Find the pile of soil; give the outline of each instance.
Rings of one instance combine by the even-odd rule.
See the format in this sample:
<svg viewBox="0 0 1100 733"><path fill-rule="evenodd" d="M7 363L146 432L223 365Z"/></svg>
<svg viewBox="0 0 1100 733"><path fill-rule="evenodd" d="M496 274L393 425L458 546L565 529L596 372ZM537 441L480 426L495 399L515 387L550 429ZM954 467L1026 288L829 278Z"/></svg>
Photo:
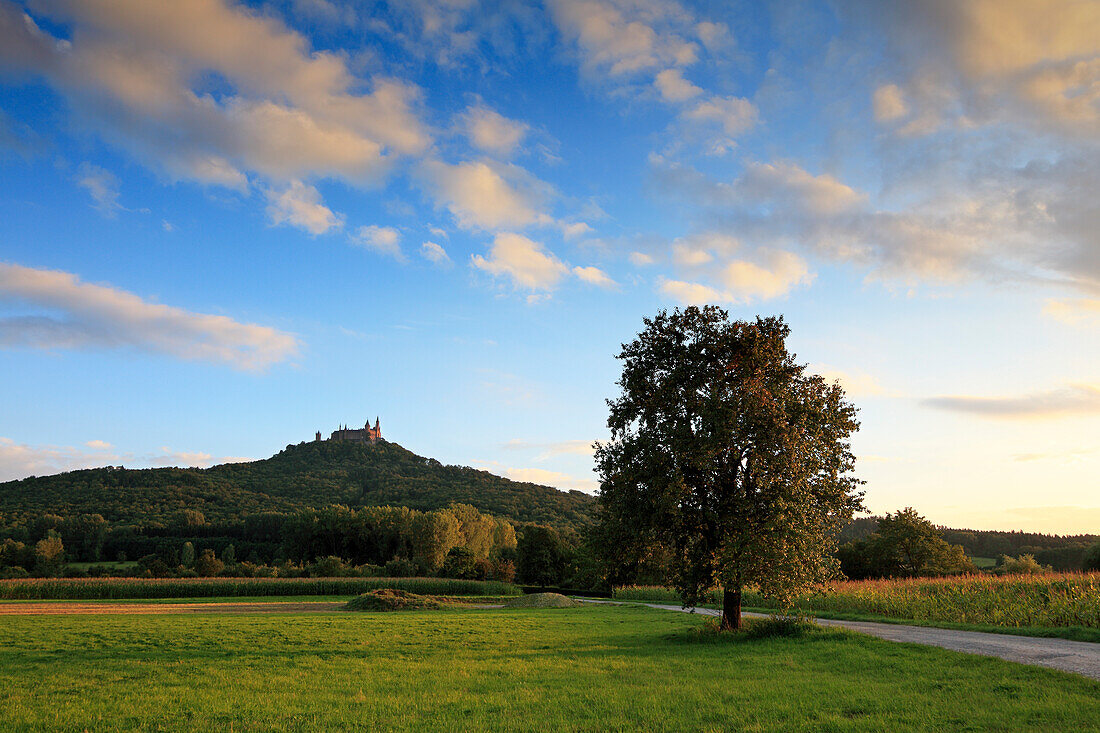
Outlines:
<svg viewBox="0 0 1100 733"><path fill-rule="evenodd" d="M509 600L504 604L504 608L565 608L581 606L581 603L559 593L536 593L522 596Z"/></svg>
<svg viewBox="0 0 1100 733"><path fill-rule="evenodd" d="M433 609L443 608L443 604L431 597L396 589L376 589L360 595L347 603L344 609L355 611L395 611Z"/></svg>

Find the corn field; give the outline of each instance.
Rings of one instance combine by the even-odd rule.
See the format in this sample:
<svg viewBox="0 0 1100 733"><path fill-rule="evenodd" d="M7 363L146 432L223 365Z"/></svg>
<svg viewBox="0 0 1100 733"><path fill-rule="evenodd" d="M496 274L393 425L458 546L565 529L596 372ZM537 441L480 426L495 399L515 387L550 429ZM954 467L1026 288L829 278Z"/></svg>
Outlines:
<svg viewBox="0 0 1100 733"><path fill-rule="evenodd" d="M435 578L340 578L182 578L178 579L128 578L52 579L26 579L0 580L0 599L125 599L203 597L336 595L355 595L381 588L402 590L424 595L477 596L520 595L518 586L497 581L481 581Z"/></svg>
<svg viewBox="0 0 1100 733"><path fill-rule="evenodd" d="M792 610L809 613L820 612L851 613L902 619L988 625L1003 627L1070 627L1100 628L1100 574L1063 573L1059 574L1003 576L979 575L932 578L850 581L832 583L821 593L803 595L795 600ZM615 599L679 602L679 596L669 588L629 586L614 590ZM743 595L743 604L748 607L769 608L775 605L750 588ZM707 603L721 603L720 593L715 590L708 594Z"/></svg>

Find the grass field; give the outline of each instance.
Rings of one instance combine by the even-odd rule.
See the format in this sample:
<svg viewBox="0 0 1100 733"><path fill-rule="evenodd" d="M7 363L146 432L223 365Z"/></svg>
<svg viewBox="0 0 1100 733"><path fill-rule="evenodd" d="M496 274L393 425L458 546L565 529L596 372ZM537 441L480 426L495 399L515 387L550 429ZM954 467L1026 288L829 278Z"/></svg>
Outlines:
<svg viewBox="0 0 1100 733"><path fill-rule="evenodd" d="M1100 684L1071 675L930 648L901 645L837 631L817 631L804 638L746 639L701 635L692 631L701 618L632 607L589 606L575 609L487 611L432 611L391 614L0 617L0 717L6 730L419 730L732 730L876 731L883 730L1097 730L1100 726Z"/></svg>
<svg viewBox="0 0 1100 733"><path fill-rule="evenodd" d="M1100 573L1084 574L1067 573L1061 574L1006 576L977 575L948 578L840 582L831 584L827 592L799 597L793 609L812 614L823 612L926 622L942 622L1003 628L1100 629ZM675 592L666 588L632 586L615 590L614 598L625 600L679 601ZM750 591L744 594L743 602L746 607L773 608L766 598ZM720 603L718 593L712 593L707 602Z"/></svg>
<svg viewBox="0 0 1100 733"><path fill-rule="evenodd" d="M92 578L88 579L28 579L0 580L0 600L29 599L65 599L76 600L95 599L192 598L206 596L229 597L246 596L356 595L379 588L399 589L422 594L453 595L518 595L522 593L517 586L496 581L480 581L437 578L122 578Z"/></svg>

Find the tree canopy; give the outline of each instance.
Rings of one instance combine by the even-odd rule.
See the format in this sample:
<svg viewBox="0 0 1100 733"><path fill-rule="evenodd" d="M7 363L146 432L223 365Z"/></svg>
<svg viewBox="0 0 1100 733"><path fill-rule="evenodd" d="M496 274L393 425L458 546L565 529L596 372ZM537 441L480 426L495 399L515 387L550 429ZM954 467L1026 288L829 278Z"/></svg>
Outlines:
<svg viewBox="0 0 1100 733"><path fill-rule="evenodd" d="M848 438L858 427L855 407L846 401L842 388L806 371L786 348L789 329L782 318L757 318L754 322L730 321L724 309L710 306L658 313L618 356L623 362L620 397L609 401L611 440L597 447L596 460L601 481L598 518L602 535L639 538L634 548L667 553L669 578L686 604L695 604L707 590L718 585L724 588L723 627L740 627L740 589L750 583L780 602L835 575L839 565L832 555L838 532L861 506L860 481L850 475L855 465ZM618 564L625 559L608 552Z"/></svg>
<svg viewBox="0 0 1100 733"><path fill-rule="evenodd" d="M975 567L968 558L962 546L949 544L943 537L940 530L909 506L901 510L878 519L876 532L842 546L838 554L843 572L851 578L940 576L974 571Z"/></svg>

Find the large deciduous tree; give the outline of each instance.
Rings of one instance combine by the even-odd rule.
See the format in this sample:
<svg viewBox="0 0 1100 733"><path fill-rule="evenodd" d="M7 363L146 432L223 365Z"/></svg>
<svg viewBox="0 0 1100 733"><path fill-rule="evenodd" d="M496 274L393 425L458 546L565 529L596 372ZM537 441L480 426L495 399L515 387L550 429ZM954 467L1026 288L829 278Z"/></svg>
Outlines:
<svg viewBox="0 0 1100 733"><path fill-rule="evenodd" d="M785 346L790 330L781 318L758 318L755 322L731 321L721 308L708 306L659 313L622 352L621 396L609 402L611 440L597 447L596 458L600 480L600 520L610 536L627 532L663 546L668 558L670 579L686 605L695 604L713 587L723 587L723 628L740 628L742 587L753 583L765 594L782 602L836 574L835 535L861 506L860 482L850 474L855 465L848 438L858 427L855 408L846 401L842 388L806 371Z"/></svg>

